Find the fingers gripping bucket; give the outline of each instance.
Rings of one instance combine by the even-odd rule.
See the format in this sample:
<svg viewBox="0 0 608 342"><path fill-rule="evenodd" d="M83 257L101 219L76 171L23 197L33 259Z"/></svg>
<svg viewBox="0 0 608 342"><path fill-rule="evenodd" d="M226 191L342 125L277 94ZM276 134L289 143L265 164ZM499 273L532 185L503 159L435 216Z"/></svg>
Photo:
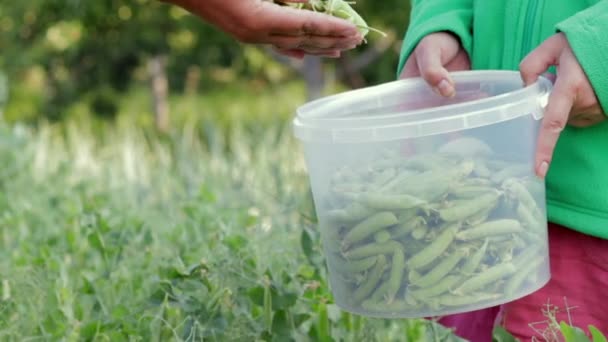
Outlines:
<svg viewBox="0 0 608 342"><path fill-rule="evenodd" d="M505 71L473 71L453 73L457 94L449 100L438 96L420 79L402 80L320 99L300 107L294 122L295 135L302 141L319 221L323 247L329 271L330 284L336 303L346 311L368 316L385 317L425 317L469 311L501 304L524 296L542 287L550 279L544 183L534 176L534 155L538 128L551 83L543 78L531 86L524 87L518 73Z"/></svg>

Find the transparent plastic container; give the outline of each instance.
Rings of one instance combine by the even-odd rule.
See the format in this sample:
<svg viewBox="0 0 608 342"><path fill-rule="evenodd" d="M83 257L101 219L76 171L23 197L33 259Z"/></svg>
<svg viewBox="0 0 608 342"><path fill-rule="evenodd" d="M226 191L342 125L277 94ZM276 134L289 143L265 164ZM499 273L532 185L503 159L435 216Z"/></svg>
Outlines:
<svg viewBox="0 0 608 342"><path fill-rule="evenodd" d="M544 183L534 175L534 156L538 131L552 83L544 78L525 88L518 72L505 71L468 71L452 73L456 86L456 95L448 100L437 95L420 79L403 80L335 95L311 102L299 108L294 123L294 134L302 141L320 225L323 247L329 270L330 284L336 303L344 310L361 315L390 318L435 316L470 311L505 303L527 295L542 287L550 279Z"/></svg>

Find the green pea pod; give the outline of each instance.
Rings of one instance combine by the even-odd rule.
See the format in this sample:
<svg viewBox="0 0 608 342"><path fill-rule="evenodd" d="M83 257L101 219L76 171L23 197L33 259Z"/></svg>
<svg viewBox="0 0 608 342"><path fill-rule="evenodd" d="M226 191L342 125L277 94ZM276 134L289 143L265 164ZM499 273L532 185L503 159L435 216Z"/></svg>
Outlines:
<svg viewBox="0 0 608 342"><path fill-rule="evenodd" d="M344 252L344 257L349 260L354 259L359 259L368 257L373 256L392 253L396 248L401 248L401 244L395 241L391 240L384 243L373 243L366 245L361 246L348 251Z"/></svg>
<svg viewBox="0 0 608 342"><path fill-rule="evenodd" d="M490 178L492 173L488 167L483 159L476 159L474 168L473 172L476 176L484 178Z"/></svg>
<svg viewBox="0 0 608 342"><path fill-rule="evenodd" d="M486 186L476 186L467 185L463 186L456 187L450 190L450 195L458 199L471 199L490 193L495 193L496 189L492 187Z"/></svg>
<svg viewBox="0 0 608 342"><path fill-rule="evenodd" d="M446 167L454 164L451 159L447 157L434 154L420 154L409 158L405 161L404 166L411 169L422 172L431 170L442 169Z"/></svg>
<svg viewBox="0 0 608 342"><path fill-rule="evenodd" d="M516 291L521 290L521 286L528 277L541 266L542 266L546 259L545 257L539 257L532 259L532 261L528 260L528 262L520 268L516 274L506 283L504 292L509 296L515 295Z"/></svg>
<svg viewBox="0 0 608 342"><path fill-rule="evenodd" d="M467 218L464 222L466 225L471 226L476 226L481 224L486 221L494 209L495 208L491 208L491 209L483 211L481 211Z"/></svg>
<svg viewBox="0 0 608 342"><path fill-rule="evenodd" d="M490 179L495 183L499 184L509 178L516 177L523 177L533 175L534 171L530 165L524 164L517 164L515 165L511 165L504 168L492 175Z"/></svg>
<svg viewBox="0 0 608 342"><path fill-rule="evenodd" d="M401 286L405 267L405 258L404 253L402 248L396 248L393 254L392 265L387 287L387 298L389 303L393 301L394 298Z"/></svg>
<svg viewBox="0 0 608 342"><path fill-rule="evenodd" d="M416 218L416 217L418 213L418 209L416 208L410 208L412 209L407 209L400 211L399 212L397 216L400 223L406 223Z"/></svg>
<svg viewBox="0 0 608 342"><path fill-rule="evenodd" d="M419 300L423 300L440 295L447 292L454 286L458 283L462 281L462 277L455 275L448 275L439 281L435 284L429 287L413 290L407 291L411 296Z"/></svg>
<svg viewBox="0 0 608 342"><path fill-rule="evenodd" d="M335 209L327 211L326 215L327 219L333 222L340 223L344 223L351 224L360 221L373 214L374 214L374 211L358 203L353 203L344 209Z"/></svg>
<svg viewBox="0 0 608 342"><path fill-rule="evenodd" d="M336 183L338 184L334 184L331 188L334 193L339 196L344 193L358 193L363 192L367 190L367 188L366 184L362 183Z"/></svg>
<svg viewBox="0 0 608 342"><path fill-rule="evenodd" d="M451 307L463 307L489 301L495 300L503 296L500 294L494 294L480 293L482 294L469 295L465 296L449 294L443 295L439 297L439 303L444 306Z"/></svg>
<svg viewBox="0 0 608 342"><path fill-rule="evenodd" d="M477 269L481 263L481 262L486 254L487 248L488 248L489 240L486 238L483 244L470 258L468 258L460 270L465 275L469 274L473 274Z"/></svg>
<svg viewBox="0 0 608 342"><path fill-rule="evenodd" d="M416 197L404 194L400 195L389 195L373 193L360 194L359 201L365 206L371 208L383 210L401 210L415 208L425 204L426 202Z"/></svg>
<svg viewBox="0 0 608 342"><path fill-rule="evenodd" d="M460 184L463 186L490 186L493 184L492 183L489 179L485 178L475 177L470 177L472 178L467 178L463 180Z"/></svg>
<svg viewBox="0 0 608 342"><path fill-rule="evenodd" d="M438 282L454 269L459 262L463 259L467 252L461 249L456 251L450 255L446 257L435 267L424 275L419 278L414 280L410 278L410 283L419 287L427 287Z"/></svg>
<svg viewBox="0 0 608 342"><path fill-rule="evenodd" d="M397 175L397 171L393 168L389 168L382 171L378 173L373 177L372 182L373 183L375 188L378 188L383 186Z"/></svg>
<svg viewBox="0 0 608 342"><path fill-rule="evenodd" d="M538 220L522 202L519 202L517 209L517 213L518 217L529 232L544 233L546 229L546 224L544 220Z"/></svg>
<svg viewBox="0 0 608 342"><path fill-rule="evenodd" d="M500 264L491 267L479 274L471 278L466 281L459 287L453 292L463 294L472 292L484 287L485 286L500 279L505 278L510 276L516 272L516 267L510 262L506 263Z"/></svg>
<svg viewBox="0 0 608 342"><path fill-rule="evenodd" d="M470 137L463 137L451 141L445 144L438 149L439 153L450 154L462 157L488 156L493 153L492 149L484 142L476 138Z"/></svg>
<svg viewBox="0 0 608 342"><path fill-rule="evenodd" d="M429 201L436 199L449 190L450 185L466 177L472 172L474 164L472 161L465 161L447 170L443 168L436 171L436 169L407 177L399 177L385 186L380 192L392 193L397 192L401 193L403 192L423 199Z"/></svg>
<svg viewBox="0 0 608 342"><path fill-rule="evenodd" d="M379 212L369 217L355 226L344 236L343 243L345 246L349 246L353 244L361 241L378 231L385 228L389 227L398 223L396 216L391 212Z"/></svg>
<svg viewBox="0 0 608 342"><path fill-rule="evenodd" d="M488 210L496 206L500 195L497 191L493 193L489 193L470 200L464 201L459 205L439 210L439 215L445 222L452 222L461 221L473 215L482 211Z"/></svg>
<svg viewBox="0 0 608 342"><path fill-rule="evenodd" d="M374 234L374 240L379 243L383 243L389 241L391 238L391 233L385 230L386 231L381 231Z"/></svg>
<svg viewBox="0 0 608 342"><path fill-rule="evenodd" d="M364 282L353 292L353 297L356 302L360 302L366 297L371 294L374 289L378 284L387 266L387 261L385 255L379 255L377 261L375 265L371 270L368 276Z"/></svg>
<svg viewBox="0 0 608 342"><path fill-rule="evenodd" d="M515 268L519 269L525 266L530 260L534 259L537 255L541 255L542 250L539 245L533 245L516 255L513 261L513 264L517 267Z"/></svg>
<svg viewBox="0 0 608 342"><path fill-rule="evenodd" d="M411 234L414 239L417 240L421 240L426 236L429 231L429 227L425 225L417 225L413 230Z"/></svg>
<svg viewBox="0 0 608 342"><path fill-rule="evenodd" d="M409 259L407 263L410 269L418 269L433 262L437 258L446 251L454 239L456 234L460 228L461 224L460 223L456 223L450 225L443 230L436 239Z"/></svg>
<svg viewBox="0 0 608 342"><path fill-rule="evenodd" d="M426 233L427 228L426 226L426 222L423 217L418 216L407 222L402 221L395 227L391 230L392 238L397 239L410 234L417 229L424 229L424 233L422 235L423 237Z"/></svg>
<svg viewBox="0 0 608 342"><path fill-rule="evenodd" d="M329 263L337 272L349 276L354 273L358 273L363 272L369 269L374 266L378 259L376 256L370 257L364 259L356 260L347 260L337 256L335 257L328 258Z"/></svg>
<svg viewBox="0 0 608 342"><path fill-rule="evenodd" d="M520 181L511 178L504 181L502 186L510 197L515 198L530 211L533 216L539 219L544 215L542 215L534 197L530 193L523 185Z"/></svg>
<svg viewBox="0 0 608 342"><path fill-rule="evenodd" d="M489 221L468 229L458 232L456 239L467 241L485 238L498 235L515 234L522 232L523 229L519 221L511 219L498 219L500 220Z"/></svg>

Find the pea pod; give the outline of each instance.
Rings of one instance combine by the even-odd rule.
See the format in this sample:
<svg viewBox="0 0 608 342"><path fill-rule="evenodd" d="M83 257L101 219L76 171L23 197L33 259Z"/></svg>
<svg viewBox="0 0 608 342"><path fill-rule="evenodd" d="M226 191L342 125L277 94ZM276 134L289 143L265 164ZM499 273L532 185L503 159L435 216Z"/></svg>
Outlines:
<svg viewBox="0 0 608 342"><path fill-rule="evenodd" d="M513 263L508 262L508 263L499 264L491 267L479 274L471 278L466 281L459 287L453 292L461 294L469 293L473 291L477 290L491 283L503 278L508 277L515 273L516 269Z"/></svg>
<svg viewBox="0 0 608 342"><path fill-rule="evenodd" d="M528 231L544 233L546 226L543 219L543 221L538 220L523 203L520 202L517 208L517 215L523 224L528 230Z"/></svg>
<svg viewBox="0 0 608 342"><path fill-rule="evenodd" d="M450 222L461 221L481 211L490 209L497 205L499 197L499 192L492 192L467 201L463 201L464 203L451 207L439 210L439 216L445 221Z"/></svg>
<svg viewBox="0 0 608 342"><path fill-rule="evenodd" d="M388 241L391 239L391 235L389 232L385 230L386 231L381 231L374 234L374 240L379 243L383 243Z"/></svg>
<svg viewBox="0 0 608 342"><path fill-rule="evenodd" d="M542 257L537 257L528 262L506 283L505 288L505 293L510 296L514 295L516 291L521 290L521 286L528 277L543 264L546 260L544 256Z"/></svg>
<svg viewBox="0 0 608 342"><path fill-rule="evenodd" d="M359 202L370 208L384 210L399 210L415 208L425 204L426 202L416 197L404 194L400 195L386 195L375 193L366 193L359 196Z"/></svg>
<svg viewBox="0 0 608 342"><path fill-rule="evenodd" d="M332 222L343 223L351 224L362 220L368 217L374 213L374 211L370 209L365 207L359 203L353 203L347 207L343 209L336 209L327 211L327 219Z"/></svg>
<svg viewBox="0 0 608 342"><path fill-rule="evenodd" d="M515 234L524 231L519 221L511 219L499 219L501 220L488 221L469 229L461 230L456 237L459 240L469 241L498 235Z"/></svg>
<svg viewBox="0 0 608 342"><path fill-rule="evenodd" d="M536 201L529 191L524 187L522 183L515 179L510 178L504 181L503 187L510 197L516 198L522 204L536 217L539 218L542 216L538 207Z"/></svg>
<svg viewBox="0 0 608 342"><path fill-rule="evenodd" d="M384 243L373 243L366 245L361 246L348 251L344 252L344 257L348 259L355 259L366 258L366 257L392 253L395 248L401 248L401 244L395 241L391 240Z"/></svg>
<svg viewBox="0 0 608 342"><path fill-rule="evenodd" d="M427 287L439 281L443 278L455 268L458 263L463 259L466 254L464 250L460 249L451 254L447 256L435 267L424 275L419 278L415 279L410 279L410 283L419 287Z"/></svg>
<svg viewBox="0 0 608 342"><path fill-rule="evenodd" d="M516 164L514 165L510 165L502 169L493 175L492 174L491 179L494 183L499 184L509 178L516 177L523 177L533 173L533 170L531 166L526 164Z"/></svg>
<svg viewBox="0 0 608 342"><path fill-rule="evenodd" d="M376 263L374 267L373 267L365 281L353 292L353 297L356 302L361 302L365 297L369 296L377 285L381 278L387 266L387 261L385 255L379 255Z"/></svg>
<svg viewBox="0 0 608 342"><path fill-rule="evenodd" d="M458 283L462 281L462 277L455 275L448 275L439 281L435 284L431 286L419 289L407 291L411 296L417 299L422 300L436 296L440 295L447 292L454 286Z"/></svg>
<svg viewBox="0 0 608 342"><path fill-rule="evenodd" d="M453 306L462 307L476 304L489 301L495 300L503 296L497 293L495 294L483 294L479 294L464 296L448 294L439 297L439 302L441 305L450 307Z"/></svg>
<svg viewBox="0 0 608 342"><path fill-rule="evenodd" d="M425 235L428 228L426 226L426 221L421 217L419 216L412 219L411 221L407 222L400 223L395 227L391 231L393 239L397 239L407 235L411 234L417 229L421 229L424 231L421 233L417 233L417 235L421 234L423 236L419 238L421 238Z"/></svg>
<svg viewBox="0 0 608 342"><path fill-rule="evenodd" d="M399 289L401 285L405 267L405 257L402 248L396 248L394 251L392 261L392 265L387 287L387 296L388 302L392 302Z"/></svg>
<svg viewBox="0 0 608 342"><path fill-rule="evenodd" d="M365 184L361 183L337 183L339 184L334 184L331 189L335 194L339 195L343 193L356 193L363 192L367 190L367 186Z"/></svg>
<svg viewBox="0 0 608 342"><path fill-rule="evenodd" d="M486 186L475 186L470 185L466 186L462 186L454 188L450 191L450 195L456 198L461 199L471 199L490 193L495 193L496 189L492 187Z"/></svg>
<svg viewBox="0 0 608 342"><path fill-rule="evenodd" d="M483 178L487 178L491 177L491 173L492 174L490 170L483 159L476 159L474 168L473 173L478 176Z"/></svg>
<svg viewBox="0 0 608 342"><path fill-rule="evenodd" d="M372 180L372 184L373 183L375 188L381 187L396 176L397 172L394 168L388 168L383 171L376 174Z"/></svg>
<svg viewBox="0 0 608 342"><path fill-rule="evenodd" d="M480 264L486 254L487 248L488 248L489 240L485 238L483 245L466 261L462 267L461 272L466 275L472 274L476 271Z"/></svg>
<svg viewBox="0 0 608 342"><path fill-rule="evenodd" d="M407 265L412 269L417 269L425 266L431 263L444 252L445 252L454 239L457 232L460 227L460 222L455 224L452 224L445 228L436 239L419 252L417 253L408 260Z"/></svg>
<svg viewBox="0 0 608 342"><path fill-rule="evenodd" d="M338 272L348 276L354 273L358 273L363 272L369 269L375 265L378 258L374 256L363 259L357 260L347 260L337 256L332 258L327 258L330 264Z"/></svg>
<svg viewBox="0 0 608 342"><path fill-rule="evenodd" d="M429 231L429 230L428 226L421 225L421 226L416 227L412 232L412 237L416 240L421 240L426 236Z"/></svg>
<svg viewBox="0 0 608 342"><path fill-rule="evenodd" d="M438 151L441 153L450 154L462 157L487 156L493 153L491 148L484 142L476 138L470 137L463 137L451 141L447 143L440 147Z"/></svg>
<svg viewBox="0 0 608 342"><path fill-rule="evenodd" d="M481 224L485 222L488 218L492 212L494 208L492 208L487 210L481 211L465 219L464 223L469 226L476 226Z"/></svg>
<svg viewBox="0 0 608 342"><path fill-rule="evenodd" d="M379 212L369 217L355 226L344 235L343 243L346 247L363 240L381 229L389 227L398 223L396 216L390 212Z"/></svg>

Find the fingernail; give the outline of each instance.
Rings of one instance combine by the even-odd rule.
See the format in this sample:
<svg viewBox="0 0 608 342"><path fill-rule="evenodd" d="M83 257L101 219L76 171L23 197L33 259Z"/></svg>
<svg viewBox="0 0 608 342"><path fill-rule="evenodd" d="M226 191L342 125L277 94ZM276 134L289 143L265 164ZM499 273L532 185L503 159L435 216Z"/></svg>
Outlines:
<svg viewBox="0 0 608 342"><path fill-rule="evenodd" d="M538 168L537 175L542 179L544 179L545 178L548 171L549 164L545 161L542 161Z"/></svg>
<svg viewBox="0 0 608 342"><path fill-rule="evenodd" d="M445 79L442 79L437 86L437 90L439 94L446 97L450 97L454 96L455 91L454 88L450 82Z"/></svg>

